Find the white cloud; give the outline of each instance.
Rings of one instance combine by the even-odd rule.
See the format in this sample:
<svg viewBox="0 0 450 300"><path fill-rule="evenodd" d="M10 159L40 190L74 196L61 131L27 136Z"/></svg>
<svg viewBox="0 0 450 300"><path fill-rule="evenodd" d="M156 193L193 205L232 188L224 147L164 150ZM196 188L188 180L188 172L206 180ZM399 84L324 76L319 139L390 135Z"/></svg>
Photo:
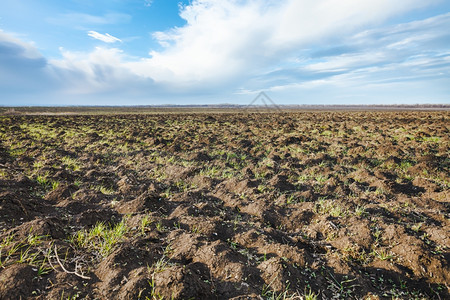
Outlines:
<svg viewBox="0 0 450 300"><path fill-rule="evenodd" d="M241 88L238 84L243 84L251 78L298 57L303 49L342 42L369 24L376 24L395 14L402 13L425 5L423 1L415 0L399 0L394 3L388 0L367 1L353 0L320 0L316 1L298 0L255 0L251 1L233 0L224 1L214 0L195 0L181 8L180 15L187 22L185 26L162 32L154 32L153 37L165 48L160 51L150 51L150 57L134 60L117 56L118 60L116 66L140 77L152 79L157 83L184 90L197 90L206 88ZM369 54L344 55L319 63L311 63L306 57L306 63L311 64L308 71L340 71L357 66L360 61L375 62L384 58L382 52L373 57ZM89 36L107 43L112 43L122 41L109 34L103 34L93 31L88 31ZM97 55L84 55L93 59ZM91 63L97 65L96 60Z"/></svg>
<svg viewBox="0 0 450 300"><path fill-rule="evenodd" d="M366 25L379 23L393 15L424 6L424 2L419 0L399 0L394 3L389 0L366 1L354 0L339 0L303 1L297 0L273 1L261 0L247 1L231 0L227 1L209 0L196 0L181 9L180 16L188 22L185 26L167 31L154 33L153 37L166 48L158 52L154 51L150 53L151 57L129 65L138 75L152 78L158 82L170 82L182 86L200 84L209 84L217 82L235 82L257 73L271 65L296 55L299 49L332 41L337 41Z"/></svg>
<svg viewBox="0 0 450 300"><path fill-rule="evenodd" d="M450 73L450 66L448 59L450 48L450 34L447 29L450 25L450 14L445 14L419 21L376 28L347 36L336 42L314 50L309 49L299 53L302 59L292 60L288 65L284 65L259 76L253 84L253 88L257 90L262 85L280 88L301 82L308 84L314 81L326 79L328 83L335 82L337 78L345 78L347 86L358 85L362 86L381 79L387 81L429 79L431 74L442 77Z"/></svg>
<svg viewBox="0 0 450 300"><path fill-rule="evenodd" d="M107 33L106 34L102 34L95 31L89 31L87 35L95 39L105 42L105 43L109 43L122 42L120 39L113 36Z"/></svg>
<svg viewBox="0 0 450 300"><path fill-rule="evenodd" d="M153 80L140 77L127 68L125 61L130 58L121 50L116 48L110 48L96 47L95 50L89 53L68 51L64 49L60 49L63 57L57 60L50 60L49 63L52 67L52 75L59 80L61 88L66 93L73 95L96 95L113 93L115 96L124 95L145 96L151 90L156 91L160 88L154 86Z"/></svg>

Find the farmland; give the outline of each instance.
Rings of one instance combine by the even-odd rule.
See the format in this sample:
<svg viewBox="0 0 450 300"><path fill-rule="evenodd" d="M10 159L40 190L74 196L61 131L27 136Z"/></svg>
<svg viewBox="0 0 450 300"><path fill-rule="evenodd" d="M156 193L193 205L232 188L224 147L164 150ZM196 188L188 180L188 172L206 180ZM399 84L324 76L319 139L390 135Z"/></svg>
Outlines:
<svg viewBox="0 0 450 300"><path fill-rule="evenodd" d="M186 113L63 115L0 115L0 299L202 299L450 299L450 260L450 113L446 111L293 111L282 113L220 112Z"/></svg>

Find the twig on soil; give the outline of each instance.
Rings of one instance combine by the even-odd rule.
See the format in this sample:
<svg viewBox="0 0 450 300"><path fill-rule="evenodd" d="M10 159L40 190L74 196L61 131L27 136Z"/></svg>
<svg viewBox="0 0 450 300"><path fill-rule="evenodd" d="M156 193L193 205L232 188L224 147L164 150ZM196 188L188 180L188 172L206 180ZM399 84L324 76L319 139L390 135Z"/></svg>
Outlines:
<svg viewBox="0 0 450 300"><path fill-rule="evenodd" d="M71 272L66 269L65 268L60 260L57 252L57 248L55 244L55 250L54 248L56 258L58 263L64 272L69 274L73 274L81 278L89 280L91 277L86 276L79 274L75 271Z"/></svg>

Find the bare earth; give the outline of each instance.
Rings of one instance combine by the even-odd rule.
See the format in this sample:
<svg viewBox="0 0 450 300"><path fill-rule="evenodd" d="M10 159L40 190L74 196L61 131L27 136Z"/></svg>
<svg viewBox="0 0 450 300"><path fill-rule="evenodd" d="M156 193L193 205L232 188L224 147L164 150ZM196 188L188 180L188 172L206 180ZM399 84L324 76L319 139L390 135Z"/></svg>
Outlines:
<svg viewBox="0 0 450 300"><path fill-rule="evenodd" d="M450 111L292 111L287 113L178 113L38 116L0 115L0 299L403 299L450 299L450 171Z"/></svg>

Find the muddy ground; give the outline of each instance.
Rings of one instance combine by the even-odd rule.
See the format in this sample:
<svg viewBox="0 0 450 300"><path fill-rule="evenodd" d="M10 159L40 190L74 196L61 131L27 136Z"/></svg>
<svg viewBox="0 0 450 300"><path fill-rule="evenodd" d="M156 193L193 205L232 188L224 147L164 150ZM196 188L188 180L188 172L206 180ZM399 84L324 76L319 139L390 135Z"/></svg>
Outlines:
<svg viewBox="0 0 450 300"><path fill-rule="evenodd" d="M450 299L450 203L449 112L327 112L254 113L61 116L0 116L0 299Z"/></svg>

